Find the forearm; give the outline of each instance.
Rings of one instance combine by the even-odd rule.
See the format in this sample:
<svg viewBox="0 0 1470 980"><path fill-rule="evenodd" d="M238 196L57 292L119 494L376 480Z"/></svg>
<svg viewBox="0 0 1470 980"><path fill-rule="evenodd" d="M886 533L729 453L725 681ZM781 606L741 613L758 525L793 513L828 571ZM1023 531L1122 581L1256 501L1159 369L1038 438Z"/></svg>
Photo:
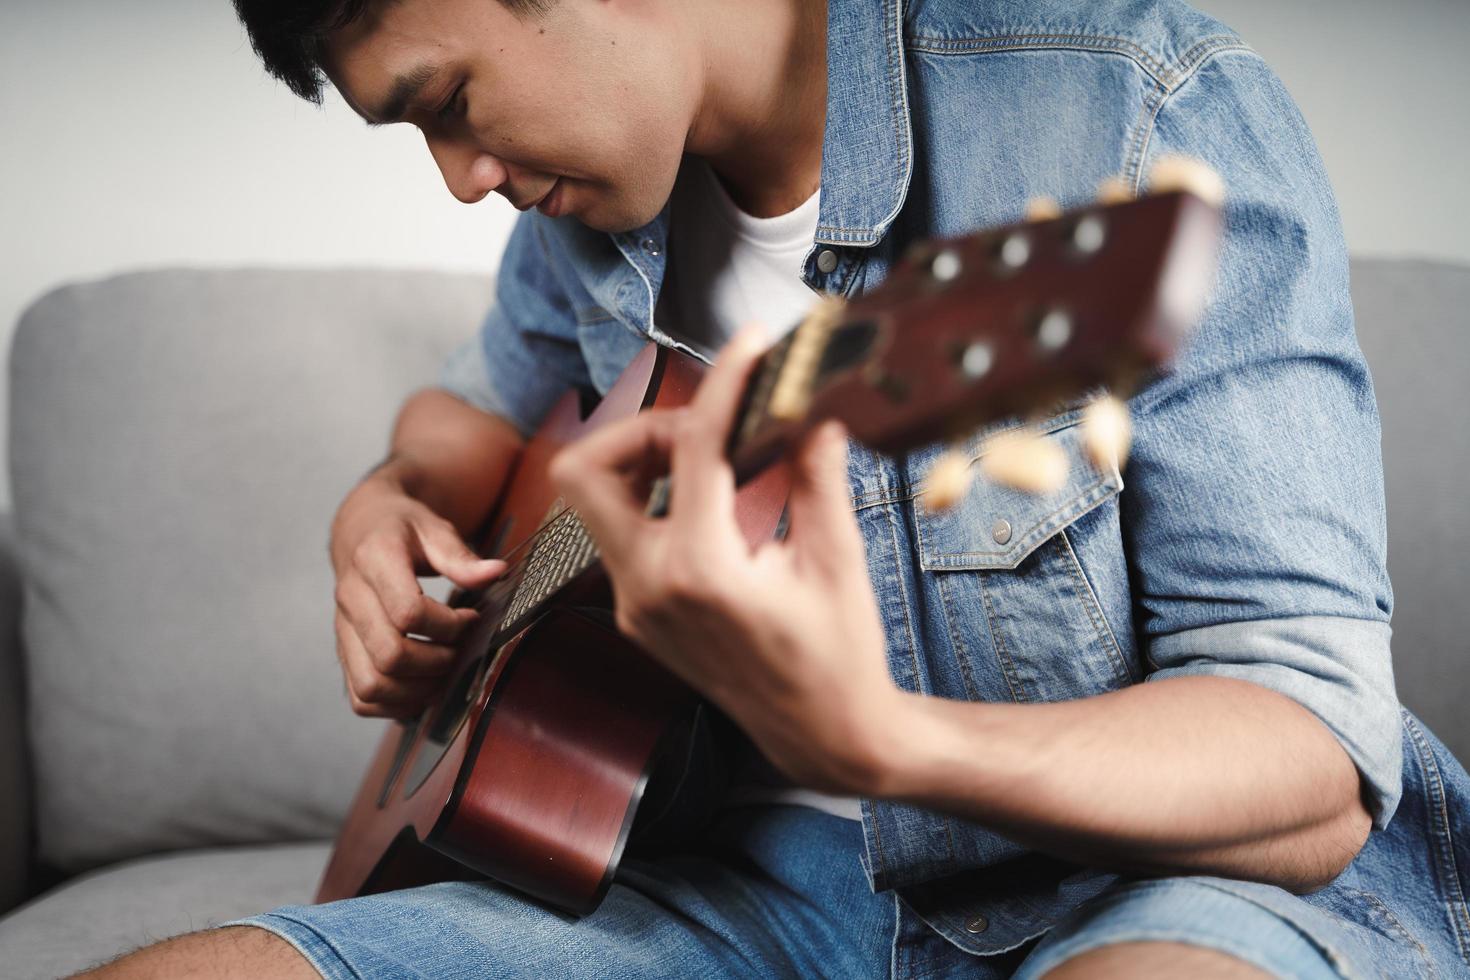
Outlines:
<svg viewBox="0 0 1470 980"><path fill-rule="evenodd" d="M400 411L393 430L390 455L374 476L392 481L410 495L455 525L462 536L472 534L480 526L504 485L524 442L510 423L472 407L440 389L425 389L412 396Z"/></svg>
<svg viewBox="0 0 1470 980"><path fill-rule="evenodd" d="M1367 836L1371 820L1362 805L1357 770L1331 732L1311 713L1284 696L1250 683L1218 677L1182 677L1144 684L1077 701L1037 704L970 703L901 695L901 723L884 727L899 738L888 743L878 768L880 793L975 819L1023 845L1091 865L1139 874L1203 873L1271 882L1300 893L1327 883L1351 860Z"/></svg>

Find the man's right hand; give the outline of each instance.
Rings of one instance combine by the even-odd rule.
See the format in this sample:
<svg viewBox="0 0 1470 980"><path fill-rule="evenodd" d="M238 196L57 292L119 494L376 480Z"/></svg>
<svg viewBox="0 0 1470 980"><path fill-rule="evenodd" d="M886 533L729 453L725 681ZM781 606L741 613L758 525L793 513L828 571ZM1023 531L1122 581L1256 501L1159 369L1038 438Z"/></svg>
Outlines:
<svg viewBox="0 0 1470 980"><path fill-rule="evenodd" d="M484 587L505 571L504 561L480 558L464 541L453 524L407 493L401 482L393 478L391 461L359 484L345 499L333 521L330 552L337 580L335 627L338 652L352 708L360 716L406 719L415 716L439 689L454 661L454 642L477 614L473 609L454 609L423 594L416 577L439 574L467 590Z"/></svg>

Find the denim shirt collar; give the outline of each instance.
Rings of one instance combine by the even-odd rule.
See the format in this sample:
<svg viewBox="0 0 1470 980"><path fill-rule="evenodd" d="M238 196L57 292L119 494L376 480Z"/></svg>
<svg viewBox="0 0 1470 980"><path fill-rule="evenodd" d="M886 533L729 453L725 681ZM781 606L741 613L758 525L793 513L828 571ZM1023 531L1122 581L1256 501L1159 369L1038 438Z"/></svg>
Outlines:
<svg viewBox="0 0 1470 980"><path fill-rule="evenodd" d="M815 245L868 246L879 243L903 206L914 166L904 58L902 0L828 0L828 100L823 143L819 213L813 252L807 260L809 282L814 274ZM638 229L609 235L622 259L620 274L607 267L586 284L596 299L647 338L704 359L702 355L662 332L654 322L653 312L665 272L669 213L668 204L653 220ZM567 218L556 223L578 238Z"/></svg>
<svg viewBox="0 0 1470 980"><path fill-rule="evenodd" d="M877 244L897 216L906 196L913 168L912 139L904 61L902 0L830 0L828 34L828 101L823 145L821 193L816 241L823 244L869 246Z"/></svg>

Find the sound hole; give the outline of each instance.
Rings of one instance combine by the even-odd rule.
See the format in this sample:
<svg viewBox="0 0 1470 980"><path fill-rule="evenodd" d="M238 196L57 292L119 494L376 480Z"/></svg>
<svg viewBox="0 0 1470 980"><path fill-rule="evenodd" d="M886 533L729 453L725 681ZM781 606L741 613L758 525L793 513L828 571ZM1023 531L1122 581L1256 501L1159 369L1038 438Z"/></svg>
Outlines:
<svg viewBox="0 0 1470 980"><path fill-rule="evenodd" d="M481 691L482 682L492 660L491 656L481 656L466 664L447 689L425 731L423 742L410 767L405 780L404 798L411 797L423 784L434 770L459 732Z"/></svg>

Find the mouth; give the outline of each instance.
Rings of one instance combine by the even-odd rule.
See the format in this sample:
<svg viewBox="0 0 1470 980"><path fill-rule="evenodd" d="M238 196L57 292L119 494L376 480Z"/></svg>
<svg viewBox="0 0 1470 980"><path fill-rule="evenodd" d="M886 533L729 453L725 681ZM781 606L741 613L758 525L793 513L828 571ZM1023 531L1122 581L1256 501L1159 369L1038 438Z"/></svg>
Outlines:
<svg viewBox="0 0 1470 980"><path fill-rule="evenodd" d="M511 201L512 206L517 210L523 212L536 208L541 208L554 194L560 181L559 177L539 197L522 202Z"/></svg>
<svg viewBox="0 0 1470 980"><path fill-rule="evenodd" d="M547 217L559 217L563 212L563 200L564 196L561 178L557 178L555 182L535 205L538 211Z"/></svg>

